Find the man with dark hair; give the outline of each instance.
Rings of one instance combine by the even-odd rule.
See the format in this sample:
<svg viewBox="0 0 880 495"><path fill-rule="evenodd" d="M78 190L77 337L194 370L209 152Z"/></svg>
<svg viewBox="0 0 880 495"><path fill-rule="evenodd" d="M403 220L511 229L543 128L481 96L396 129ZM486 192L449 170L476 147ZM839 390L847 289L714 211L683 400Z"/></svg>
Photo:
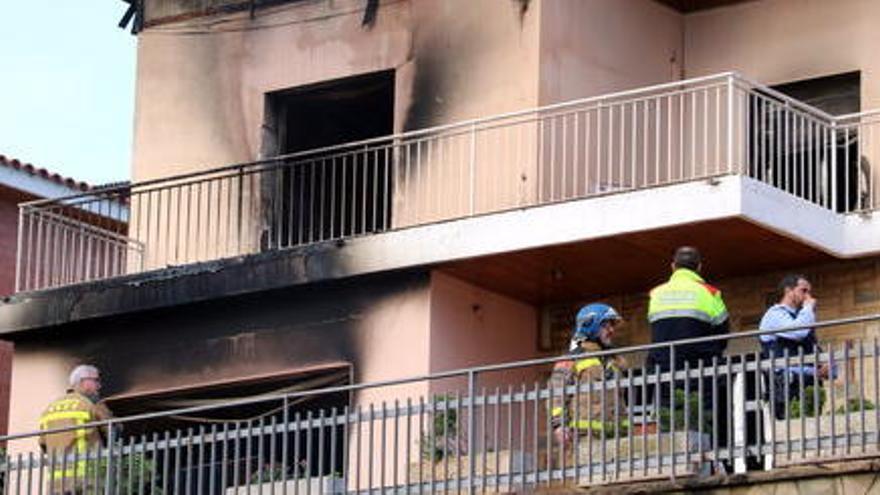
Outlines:
<svg viewBox="0 0 880 495"><path fill-rule="evenodd" d="M700 270L702 260L701 259L701 255L696 248L689 246L685 246L678 248L674 254L673 261L673 270L677 268L685 268L697 272Z"/></svg>
<svg viewBox="0 0 880 495"><path fill-rule="evenodd" d="M786 416L786 403L796 397L800 397L800 386L809 387L815 385L817 379L828 378L828 367L824 364L817 367L812 361L812 357L819 350L814 328L808 327L816 322L816 300L812 295L812 286L805 276L798 274L787 274L779 284L780 300L766 311L760 323L759 330L780 330L789 327L802 327L760 336L763 358L768 359L772 356L778 359L787 356L794 358L789 366L777 367L774 372L775 388L776 392L773 398L775 415L779 420ZM811 362L799 365L800 355L807 356Z"/></svg>
<svg viewBox="0 0 880 495"><path fill-rule="evenodd" d="M652 342L659 343L706 336L721 335L728 333L728 313L719 290L705 282L699 273L702 265L701 255L696 248L689 246L682 246L675 251L671 265L672 275L667 282L653 289L650 294L648 317L652 331ZM708 365L713 357L720 357L726 348L726 341L719 340L711 342L691 344L675 347L675 368L680 371L687 362L692 367L697 367L700 361ZM669 347L663 347L651 351L648 362L649 366L659 365L663 371L671 368Z"/></svg>
<svg viewBox="0 0 880 495"><path fill-rule="evenodd" d="M728 313L719 290L705 282L699 273L702 266L702 260L699 250L690 246L682 246L675 251L671 265L672 274L667 282L656 287L650 293L648 319L651 326L653 343L664 343L694 338L728 334ZM684 370L685 366L695 369L701 364L711 366L713 358L720 358L726 348L727 341L719 339L714 341L674 346L674 362L668 345L652 349L647 360L648 372L658 369L663 372ZM713 378L707 377L702 380L702 394L700 398L704 417L707 421L704 432L718 431L717 445L723 446L726 439L727 424L725 410L726 398L724 382L718 382L718 387L713 387ZM662 383L660 389L660 402L655 407L683 410L685 405L673 398L677 393L669 387L669 383ZM687 384L692 397L696 397L699 392L700 380L695 378ZM675 382L674 389L684 392L685 384L683 380ZM717 425L711 424L713 418L712 409L718 406ZM698 427L695 420L691 424L696 432ZM715 405L714 396L719 400Z"/></svg>

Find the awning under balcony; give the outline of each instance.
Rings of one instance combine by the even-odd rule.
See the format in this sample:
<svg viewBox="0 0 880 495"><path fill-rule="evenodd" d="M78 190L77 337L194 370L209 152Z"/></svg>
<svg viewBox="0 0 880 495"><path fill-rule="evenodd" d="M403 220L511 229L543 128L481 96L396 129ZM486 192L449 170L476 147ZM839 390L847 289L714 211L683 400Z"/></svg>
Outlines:
<svg viewBox="0 0 880 495"><path fill-rule="evenodd" d="M147 415L179 409L185 412L157 419L128 422L126 435L136 435L180 427L229 423L231 421L255 421L275 415L286 404L279 400L269 400L269 398L306 391L345 385L351 383L351 364L344 362L330 362L285 369L270 373L172 386L122 393L107 398L106 402L115 415L125 417L137 415ZM302 396L287 401L286 406L295 409L301 407L304 402L326 400L326 396ZM225 404L236 404L229 407L218 407Z"/></svg>

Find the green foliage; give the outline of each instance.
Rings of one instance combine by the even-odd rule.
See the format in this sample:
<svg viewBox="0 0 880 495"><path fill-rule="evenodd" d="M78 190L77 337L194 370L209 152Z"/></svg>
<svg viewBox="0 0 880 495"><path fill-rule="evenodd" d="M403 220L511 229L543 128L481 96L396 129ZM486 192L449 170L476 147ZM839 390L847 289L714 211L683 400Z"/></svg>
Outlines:
<svg viewBox="0 0 880 495"><path fill-rule="evenodd" d="M441 395L433 397L434 409L431 430L421 432L420 447L422 458L437 463L447 457L458 453L458 411L452 408L444 409L454 397L450 395Z"/></svg>
<svg viewBox="0 0 880 495"><path fill-rule="evenodd" d="M864 399L864 407L862 407L862 401L858 398L850 398L846 406L842 405L837 408L835 412L837 414L842 414L854 412L875 410L876 408L875 404L868 399Z"/></svg>
<svg viewBox="0 0 880 495"><path fill-rule="evenodd" d="M280 461L273 464L265 464L260 468L251 473L249 480L249 484L256 484L288 480L306 476L309 470L307 461L303 459L293 465L285 466ZM333 473L325 476L334 476L338 473Z"/></svg>
<svg viewBox="0 0 880 495"><path fill-rule="evenodd" d="M804 388L804 403L802 408L799 395L789 402L789 418L794 419L800 418L803 412L805 417L815 417L817 413L821 413L826 401L826 393L823 387L818 387L818 395L819 399L817 408L815 399L816 395L816 387L811 385Z"/></svg>
<svg viewBox="0 0 880 495"><path fill-rule="evenodd" d="M674 429L680 431L684 429L685 425L685 404L687 404L688 427L690 431L699 431L700 407L700 396L696 393L690 393L685 401L685 392L680 389L675 389L674 396L673 408L665 407L658 408L658 415L661 431L667 432L671 431L672 408L674 411ZM703 412L703 432L710 431L711 427L711 413Z"/></svg>
<svg viewBox="0 0 880 495"><path fill-rule="evenodd" d="M285 472L284 467L279 464L271 465L267 464L250 474L249 484L256 484L280 481L285 479ZM289 475L287 478L291 478Z"/></svg>
<svg viewBox="0 0 880 495"><path fill-rule="evenodd" d="M157 471L155 460L140 453L119 456L115 454L111 465L106 457L89 460L86 465L86 481L87 485L97 479L99 486L87 486L86 493L94 492L98 494L102 493L108 466L114 471L111 473L116 489L120 493L143 493L147 495L163 495L161 484L158 479L153 477L153 473Z"/></svg>

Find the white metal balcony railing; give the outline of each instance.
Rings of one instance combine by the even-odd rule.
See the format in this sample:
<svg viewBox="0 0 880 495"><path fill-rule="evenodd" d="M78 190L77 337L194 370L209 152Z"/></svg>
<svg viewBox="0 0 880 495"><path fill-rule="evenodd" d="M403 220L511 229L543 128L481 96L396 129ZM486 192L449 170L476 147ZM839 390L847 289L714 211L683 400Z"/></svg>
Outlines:
<svg viewBox="0 0 880 495"><path fill-rule="evenodd" d="M705 475L725 464L742 473L749 457L762 460L766 471L801 464L818 464L880 457L880 349L876 338L824 343L817 352L777 355L760 353L757 331L610 350L577 357L603 360L613 354L629 363L589 380L556 385L545 380L555 361L572 359L572 355L484 366L388 381L255 396L194 406L55 430L102 428L110 444L46 452L37 449L38 431L0 437L8 452L0 457L0 486L7 495L74 493L113 495L376 494L521 492L549 486L576 486ZM694 358L693 343L723 340L728 352L707 362ZM867 315L816 324L816 329L877 324L880 315ZM568 440L555 429L566 424L579 431ZM644 357L659 350L668 353L650 365ZM828 369L828 379L813 379L814 369ZM328 405L331 397L345 397L335 408Z"/></svg>
<svg viewBox="0 0 880 495"><path fill-rule="evenodd" d="M649 87L279 157L51 200L20 204L17 291L29 291L166 267L346 238L439 221L732 174L749 176L838 213L877 209L880 199L871 178L880 150L877 135L880 112L834 117L732 72ZM128 223L106 220L127 216Z"/></svg>

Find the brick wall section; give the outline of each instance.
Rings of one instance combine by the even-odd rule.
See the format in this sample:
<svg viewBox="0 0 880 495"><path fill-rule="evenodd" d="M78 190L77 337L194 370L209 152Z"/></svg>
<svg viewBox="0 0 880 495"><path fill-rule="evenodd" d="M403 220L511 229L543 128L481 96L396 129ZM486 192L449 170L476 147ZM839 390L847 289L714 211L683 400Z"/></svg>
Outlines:
<svg viewBox="0 0 880 495"><path fill-rule="evenodd" d="M820 320L880 313L880 256L804 267L794 271L802 273L812 281L814 293L819 302L818 313ZM788 271L778 271L758 275L708 280L712 284L720 288L731 315L732 331L757 330L758 323L768 304L776 301L775 289L779 281ZM620 345L630 345L650 343L650 330L646 320L648 296L647 292L608 296L600 296L596 298L610 303L622 312L628 323L616 336ZM856 338L872 338L880 335L880 323L871 322L862 324L844 326L820 331L820 340L838 342ZM579 304L573 304L567 309L573 315ZM555 338L554 342L567 342L567 334L563 339ZM567 325L564 331L569 332Z"/></svg>
<svg viewBox="0 0 880 495"><path fill-rule="evenodd" d="M0 298L14 293L17 241L18 203L27 200L22 194L14 190L0 186Z"/></svg>
<svg viewBox="0 0 880 495"><path fill-rule="evenodd" d="M15 273L17 242L18 203L27 199L19 192L0 186L0 298L13 293L15 285ZM12 343L0 341L0 435L7 433L10 395L11 373L13 350Z"/></svg>
<svg viewBox="0 0 880 495"><path fill-rule="evenodd" d="M811 280L818 303L818 318L824 320L880 313L880 256L862 259L839 261L826 264L803 267L795 271L805 275ZM732 331L756 330L767 304L776 300L775 288L782 276L790 271L780 271L757 275L708 281L721 289L731 316ZM601 298L621 310L628 323L617 335L617 343L623 346L650 343L651 335L646 319L648 294L644 292ZM872 359L865 359L863 369L859 369L852 360L848 366L841 366L841 372L833 384L840 400L846 394L854 398L861 395L875 403L880 402L880 383L877 378L879 368ZM846 345L850 350L852 358L858 356L859 348L857 342L864 342L866 354L880 337L880 322L868 322L818 330L818 336L827 349L830 344L839 352ZM755 338L735 341L728 347L728 353L756 350ZM630 355L631 364L640 365L641 356ZM570 307L572 316L577 305Z"/></svg>
<svg viewBox="0 0 880 495"><path fill-rule="evenodd" d="M0 340L0 435L4 435L8 433L10 394L13 351L13 343Z"/></svg>

